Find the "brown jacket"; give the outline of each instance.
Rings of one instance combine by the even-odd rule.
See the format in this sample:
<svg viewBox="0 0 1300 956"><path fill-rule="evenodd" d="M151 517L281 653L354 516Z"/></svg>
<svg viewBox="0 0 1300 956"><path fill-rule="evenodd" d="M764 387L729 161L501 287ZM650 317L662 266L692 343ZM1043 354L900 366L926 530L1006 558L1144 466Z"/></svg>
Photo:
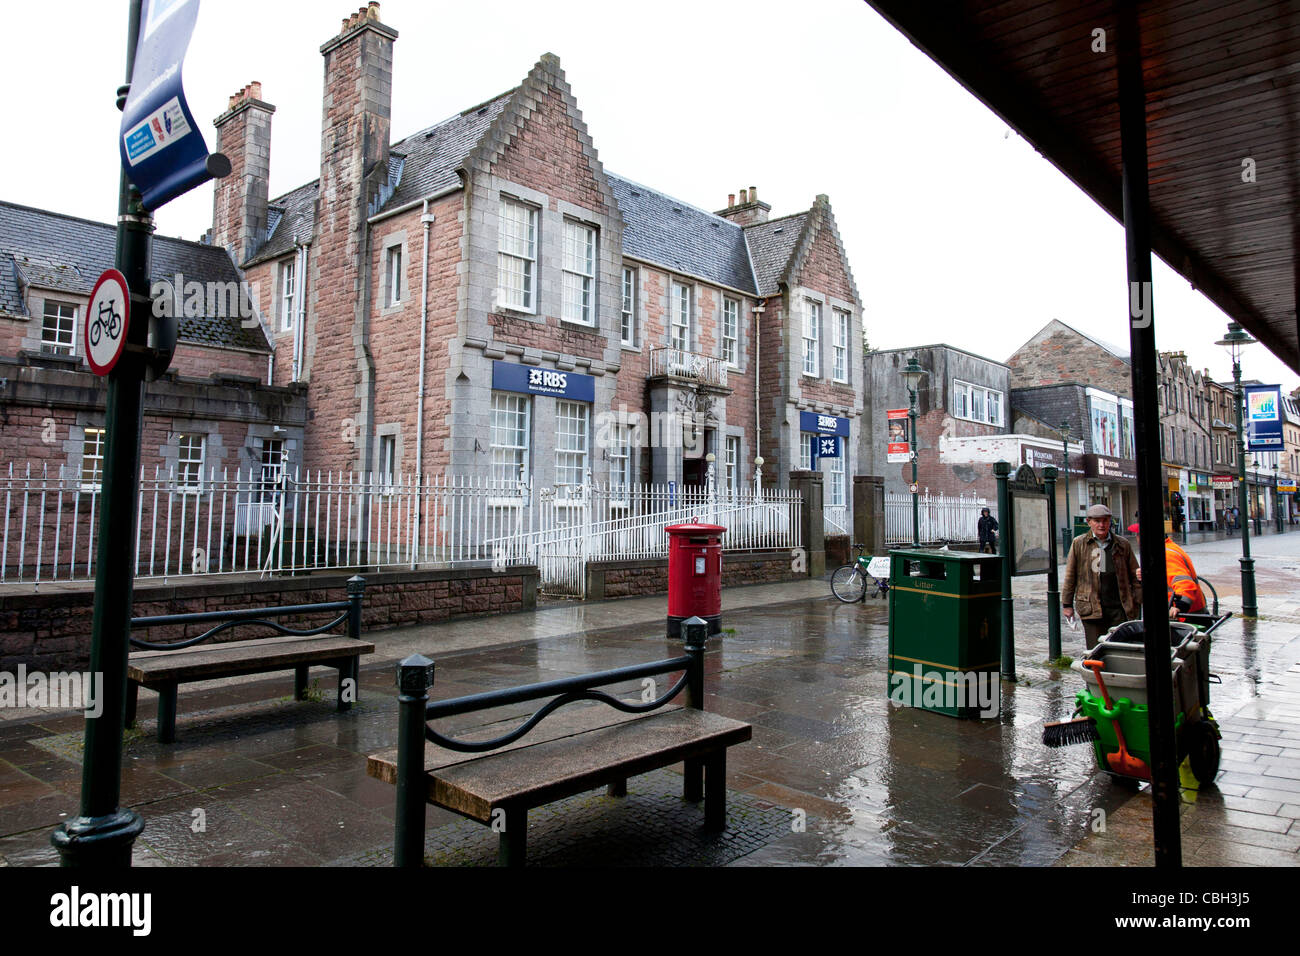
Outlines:
<svg viewBox="0 0 1300 956"><path fill-rule="evenodd" d="M1064 581L1061 591L1062 607L1073 607L1080 618L1088 619L1102 617L1102 608L1098 594L1099 584L1100 547L1090 531L1073 539L1067 561ZM1131 620L1138 617L1142 601L1141 585L1137 578L1138 562L1130 542L1112 531L1112 555L1122 607L1127 618Z"/></svg>

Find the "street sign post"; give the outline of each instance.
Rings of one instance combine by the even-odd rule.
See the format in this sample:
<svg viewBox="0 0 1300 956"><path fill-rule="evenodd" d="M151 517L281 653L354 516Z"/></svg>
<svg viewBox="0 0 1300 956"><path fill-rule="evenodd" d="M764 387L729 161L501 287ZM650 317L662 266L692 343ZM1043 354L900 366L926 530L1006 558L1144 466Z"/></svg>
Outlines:
<svg viewBox="0 0 1300 956"><path fill-rule="evenodd" d="M151 307L151 238L154 227L150 211L203 182L229 173L229 161L219 154L209 156L181 90L181 68L197 14L198 0L129 0L126 83L117 89L117 105L124 113L119 140L121 164L114 266L96 284L84 326L86 353L96 373L107 377L106 436L89 669L100 676L102 706L98 716L85 719L83 770L79 812L50 834L63 865L98 869L130 867L134 842L145 826L142 816L121 804L122 738L126 705L129 634L133 603L133 551L146 374L160 375L170 358L169 327L156 326Z"/></svg>

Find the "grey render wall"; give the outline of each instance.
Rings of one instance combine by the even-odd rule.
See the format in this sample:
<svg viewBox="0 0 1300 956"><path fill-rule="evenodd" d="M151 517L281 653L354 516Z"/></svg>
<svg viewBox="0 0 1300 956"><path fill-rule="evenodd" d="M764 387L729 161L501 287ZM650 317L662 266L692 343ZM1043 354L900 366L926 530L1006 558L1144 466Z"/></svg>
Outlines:
<svg viewBox="0 0 1300 956"><path fill-rule="evenodd" d="M1011 399L1013 412L1023 412L1049 428L1059 428L1061 423L1068 421L1070 442L1083 440L1086 453L1094 453L1085 386L1078 384L1055 385L1013 389ZM1045 432L1030 423L1023 426L1017 425L1015 430L1033 434L1041 434L1046 437L1060 438L1059 432Z"/></svg>
<svg viewBox="0 0 1300 956"><path fill-rule="evenodd" d="M887 410L908 408L909 398L901 371L913 354L928 373L921 381L917 391L918 449L921 459L936 455L940 437L945 434L953 436L1011 433L1010 370L1005 364L945 345L940 344L913 348L869 352L863 362L867 401L859 448L860 473L885 476L887 492L907 491L902 471L910 466L887 463ZM997 427L952 417L953 384L956 380L1002 392L1003 424Z"/></svg>

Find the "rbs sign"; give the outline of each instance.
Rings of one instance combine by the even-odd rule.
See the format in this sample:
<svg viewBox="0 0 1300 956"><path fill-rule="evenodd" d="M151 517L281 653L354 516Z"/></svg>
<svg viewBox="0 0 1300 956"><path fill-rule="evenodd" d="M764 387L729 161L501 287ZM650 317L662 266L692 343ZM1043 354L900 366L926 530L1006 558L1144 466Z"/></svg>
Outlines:
<svg viewBox="0 0 1300 956"><path fill-rule="evenodd" d="M594 402L594 380L592 376L574 372L565 372L528 367L501 361L493 361L493 390L520 392L528 394L544 395L586 402Z"/></svg>

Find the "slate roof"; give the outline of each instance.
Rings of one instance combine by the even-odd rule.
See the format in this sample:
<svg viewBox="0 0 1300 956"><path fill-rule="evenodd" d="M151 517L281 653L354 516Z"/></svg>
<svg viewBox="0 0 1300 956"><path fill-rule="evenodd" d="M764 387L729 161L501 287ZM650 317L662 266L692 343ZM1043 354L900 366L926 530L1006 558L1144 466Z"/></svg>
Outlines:
<svg viewBox="0 0 1300 956"><path fill-rule="evenodd" d="M636 183L607 173L625 223L624 253L751 294L756 292L744 231L739 225Z"/></svg>
<svg viewBox="0 0 1300 956"><path fill-rule="evenodd" d="M23 316L27 315L26 306L21 290L17 265L12 255L5 253L0 253L0 313L11 315Z"/></svg>
<svg viewBox="0 0 1300 956"><path fill-rule="evenodd" d="M757 294L764 297L775 295L806 224L808 213L802 212L748 227L744 230L756 274Z"/></svg>
<svg viewBox="0 0 1300 956"><path fill-rule="evenodd" d="M88 296L97 277L114 262L115 230L114 226L0 201L0 257L9 256L31 285ZM239 282L239 275L224 249L167 237L153 237L153 279L170 279L179 273L188 281ZM271 351L260 327L244 328L238 320L184 317L180 318L179 339L198 344ZM8 293L5 264L0 260L0 302Z"/></svg>
<svg viewBox="0 0 1300 956"><path fill-rule="evenodd" d="M245 264L285 255L293 251L295 247L295 236L299 241L310 240L313 234L315 204L319 188L318 179L268 202L268 221L275 224L269 238Z"/></svg>
<svg viewBox="0 0 1300 956"><path fill-rule="evenodd" d="M395 208L423 198L442 189L456 186L461 182L456 170L505 108L516 87L486 102L469 108L393 145L392 151L406 156L402 179L384 208Z"/></svg>

